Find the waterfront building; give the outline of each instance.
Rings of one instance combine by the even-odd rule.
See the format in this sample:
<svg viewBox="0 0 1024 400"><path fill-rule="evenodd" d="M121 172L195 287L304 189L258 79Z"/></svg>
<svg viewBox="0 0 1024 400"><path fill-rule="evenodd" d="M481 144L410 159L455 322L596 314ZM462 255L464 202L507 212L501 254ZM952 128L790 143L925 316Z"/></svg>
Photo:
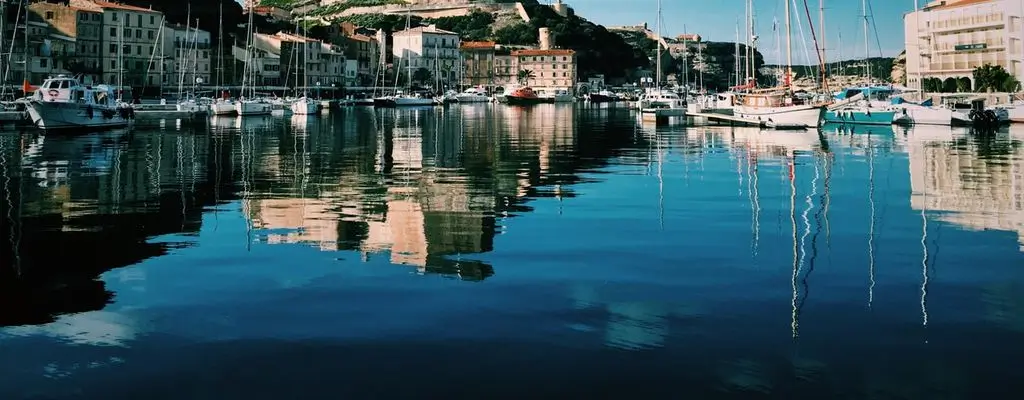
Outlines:
<svg viewBox="0 0 1024 400"><path fill-rule="evenodd" d="M70 0L70 6L94 9L98 7L102 12L102 20L103 24L101 53L102 79L105 83L139 86L150 83L145 81L149 79L151 60L158 45L158 35L163 26L164 19L161 12L150 9L123 4L96 0Z"/></svg>
<svg viewBox="0 0 1024 400"><path fill-rule="evenodd" d="M274 34L264 34L256 33L253 38L255 48L276 56L278 63L278 80L279 84L289 87L325 88L344 85L346 63L342 47L303 36L281 32ZM244 62L244 49L241 54Z"/></svg>
<svg viewBox="0 0 1024 400"><path fill-rule="evenodd" d="M518 71L516 67L516 58L511 55L511 50L503 46L498 46L493 57L494 73L492 80L494 86L506 86L518 83L517 78Z"/></svg>
<svg viewBox="0 0 1024 400"><path fill-rule="evenodd" d="M404 72L408 67L415 71L421 68L426 69L432 78L430 82L420 82L426 84L432 83L433 79L440 77L443 82L449 82L459 64L459 55L460 39L456 33L439 29L433 26L412 28L394 33L392 46L393 64Z"/></svg>
<svg viewBox="0 0 1024 400"><path fill-rule="evenodd" d="M89 84L99 82L101 70L102 28L102 10L98 8L86 8L64 4L44 2L30 4L30 12L48 25L48 34L53 42L60 41L62 49L52 49L49 62L51 66L55 63L61 64L57 71L80 74L83 83ZM30 81L37 84L43 81L34 77ZM41 57L33 62L37 66L43 62ZM72 49L67 46L73 44Z"/></svg>
<svg viewBox="0 0 1024 400"><path fill-rule="evenodd" d="M575 51L568 49L551 49L539 50L514 50L511 54L516 63L517 71L531 71L531 76L526 83L536 88L571 89L576 81L576 58Z"/></svg>
<svg viewBox="0 0 1024 400"><path fill-rule="evenodd" d="M906 68L908 86L919 88L923 79L936 78L941 80L956 79L967 80L974 87L973 70L984 65L995 65L1002 66L1019 80L1024 79L1024 68L1022 48L1024 5L1015 0L940 0L931 2L921 9L905 15Z"/></svg>
<svg viewBox="0 0 1024 400"><path fill-rule="evenodd" d="M164 64L161 68L158 64L151 67L152 71L147 75L146 85L150 86L163 85L175 86L181 83L187 91L195 83L200 85L211 83L211 38L210 33L199 29L194 26L189 27L176 25L165 25L161 35L162 49L156 58L162 58Z"/></svg>
<svg viewBox="0 0 1024 400"><path fill-rule="evenodd" d="M359 27L347 22L327 26L328 36L331 42L341 45L344 51L346 60L354 60L356 64L356 77L353 84L371 86L375 78L380 65L380 47L376 31L367 28Z"/></svg>
<svg viewBox="0 0 1024 400"><path fill-rule="evenodd" d="M278 88L282 85L281 74L281 61L279 55L266 50L257 48L252 50L249 61L250 65L254 72L256 86L265 88L269 87ZM246 63L246 47L232 46L232 55L236 63ZM240 67L233 68L238 74L231 78L237 82L242 82L241 73L243 69Z"/></svg>
<svg viewBox="0 0 1024 400"><path fill-rule="evenodd" d="M493 84L496 72L495 57L496 43L489 41L475 42L471 41L461 43L460 49L462 56L462 71L461 84L464 86L489 86Z"/></svg>

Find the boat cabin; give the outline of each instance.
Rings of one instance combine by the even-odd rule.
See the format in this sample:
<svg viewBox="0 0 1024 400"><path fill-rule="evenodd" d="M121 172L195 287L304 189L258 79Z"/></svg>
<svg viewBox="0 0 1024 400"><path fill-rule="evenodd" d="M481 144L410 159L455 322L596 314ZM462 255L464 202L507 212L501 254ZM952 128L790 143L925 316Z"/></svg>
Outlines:
<svg viewBox="0 0 1024 400"><path fill-rule="evenodd" d="M892 87L872 86L866 86L864 87L855 87L847 88L839 92L835 95L835 99L840 100L844 100L852 98L858 95L863 95L864 98L868 100L873 100L888 101L895 91Z"/></svg>
<svg viewBox="0 0 1024 400"><path fill-rule="evenodd" d="M749 107L782 107L805 104L806 100L798 96L792 95L784 91L772 90L773 91L756 92L744 94L741 96L742 105Z"/></svg>
<svg viewBox="0 0 1024 400"><path fill-rule="evenodd" d="M60 75L55 78L50 78L45 81L34 94L34 99L38 101L51 102L77 103L94 105L108 107L116 107L117 101L114 89L106 85L86 86L81 84L77 79Z"/></svg>

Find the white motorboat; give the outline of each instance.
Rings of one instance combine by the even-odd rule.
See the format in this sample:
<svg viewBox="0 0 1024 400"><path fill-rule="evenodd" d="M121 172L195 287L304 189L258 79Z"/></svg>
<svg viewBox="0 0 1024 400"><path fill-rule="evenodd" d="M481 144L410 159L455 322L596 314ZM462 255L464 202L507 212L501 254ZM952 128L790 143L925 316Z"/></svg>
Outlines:
<svg viewBox="0 0 1024 400"><path fill-rule="evenodd" d="M102 129L126 127L134 116L134 111L130 105L116 100L114 87L107 85L84 86L78 79L61 75L47 79L28 101L27 110L32 121L39 128L48 130L69 129Z"/></svg>
<svg viewBox="0 0 1024 400"><path fill-rule="evenodd" d="M289 105L293 115L311 115L318 114L320 110L320 102L304 96L297 99Z"/></svg>
<svg viewBox="0 0 1024 400"><path fill-rule="evenodd" d="M541 102L548 103L570 103L575 102L575 98L568 90L564 89L556 89L552 91L541 91L537 95Z"/></svg>
<svg viewBox="0 0 1024 400"><path fill-rule="evenodd" d="M484 103L492 101L483 87L473 87L467 89L461 93L457 94L455 97L458 103Z"/></svg>
<svg viewBox="0 0 1024 400"><path fill-rule="evenodd" d="M647 117L651 116L658 117L680 117L685 116L687 108L687 104L684 98L672 91L661 89L652 89L643 94L637 102L636 106L643 117Z"/></svg>
<svg viewBox="0 0 1024 400"><path fill-rule="evenodd" d="M237 113L235 103L234 101L223 99L218 99L210 104L210 111L212 115L219 116L225 116L234 115Z"/></svg>

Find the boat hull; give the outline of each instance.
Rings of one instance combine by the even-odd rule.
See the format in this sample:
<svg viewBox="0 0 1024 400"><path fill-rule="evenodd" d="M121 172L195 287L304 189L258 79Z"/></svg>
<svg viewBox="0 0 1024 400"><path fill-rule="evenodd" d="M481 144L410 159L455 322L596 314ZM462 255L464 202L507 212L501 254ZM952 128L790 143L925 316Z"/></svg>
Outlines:
<svg viewBox="0 0 1024 400"><path fill-rule="evenodd" d="M618 98L614 98L610 96L599 94L595 93L588 95L588 101L595 103L612 102L618 101Z"/></svg>
<svg viewBox="0 0 1024 400"><path fill-rule="evenodd" d="M237 115L242 116L265 115L269 115L272 110L271 104L259 102L241 101L235 103L235 107Z"/></svg>
<svg viewBox="0 0 1024 400"><path fill-rule="evenodd" d="M77 103L31 101L28 106L27 110L32 123L40 129L49 130L97 130L119 128L127 126L130 120L132 111L128 109L116 109Z"/></svg>
<svg viewBox="0 0 1024 400"><path fill-rule="evenodd" d="M843 109L841 110L830 110L825 112L824 120L826 123L849 124L884 125L892 125L896 116L896 111L886 110L850 109Z"/></svg>
<svg viewBox="0 0 1024 400"><path fill-rule="evenodd" d="M320 104L312 101L299 100L289 105L293 115L311 115L319 113L320 108Z"/></svg>
<svg viewBox="0 0 1024 400"><path fill-rule="evenodd" d="M958 112L949 109L941 108L934 108L925 106L914 105L910 106L905 106L901 109L897 111L894 121L898 124L903 125L927 125L950 126L969 126L973 124L969 117L966 113Z"/></svg>
<svg viewBox="0 0 1024 400"><path fill-rule="evenodd" d="M545 103L545 100L537 97L524 97L520 96L506 95L504 98L504 103L511 105L533 105Z"/></svg>
<svg viewBox="0 0 1024 400"><path fill-rule="evenodd" d="M755 107L737 106L734 110L734 116L744 119L753 121L757 121L776 126L792 126L815 127L820 125L825 110L823 106L807 105L795 105L797 106L774 107Z"/></svg>
<svg viewBox="0 0 1024 400"><path fill-rule="evenodd" d="M237 114L236 108L233 103L223 102L216 102L210 105L210 111L212 115L219 116L228 116Z"/></svg>
<svg viewBox="0 0 1024 400"><path fill-rule="evenodd" d="M488 96L474 95L459 95L455 97L458 103L486 103L492 101Z"/></svg>
<svg viewBox="0 0 1024 400"><path fill-rule="evenodd" d="M414 106L431 106L435 105L435 101L430 98L406 98L400 97L393 100L395 107Z"/></svg>

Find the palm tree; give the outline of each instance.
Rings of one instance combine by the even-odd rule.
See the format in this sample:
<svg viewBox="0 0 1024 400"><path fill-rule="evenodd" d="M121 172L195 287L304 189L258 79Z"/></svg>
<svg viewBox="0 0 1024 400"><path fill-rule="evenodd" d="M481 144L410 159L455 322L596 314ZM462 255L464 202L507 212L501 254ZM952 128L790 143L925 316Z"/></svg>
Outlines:
<svg viewBox="0 0 1024 400"><path fill-rule="evenodd" d="M519 70L517 74L517 78L520 84L524 84L524 81L528 85L530 79L535 78L534 71L526 69L528 70Z"/></svg>

